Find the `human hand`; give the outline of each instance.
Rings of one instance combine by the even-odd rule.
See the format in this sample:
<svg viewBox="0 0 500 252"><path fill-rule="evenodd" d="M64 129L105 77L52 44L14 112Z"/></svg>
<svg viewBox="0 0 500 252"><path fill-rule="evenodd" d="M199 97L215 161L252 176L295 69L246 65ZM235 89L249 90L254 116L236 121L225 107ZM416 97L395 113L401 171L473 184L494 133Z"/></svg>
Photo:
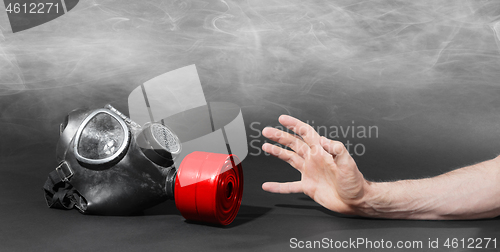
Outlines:
<svg viewBox="0 0 500 252"><path fill-rule="evenodd" d="M298 135L294 135L268 126L262 132L264 136L271 140L279 143L292 149L293 151L287 150L275 145L266 143L261 147L264 151L285 161L301 173L301 181L280 183L274 182L267 182L262 185L263 190L274 193L286 194L291 193L304 193L326 208L336 212L347 214L359 214L358 208L360 208L368 191L370 183L364 179L355 162L342 143L338 141L333 141L319 135L310 125L290 116L282 115L279 119L279 123Z"/></svg>

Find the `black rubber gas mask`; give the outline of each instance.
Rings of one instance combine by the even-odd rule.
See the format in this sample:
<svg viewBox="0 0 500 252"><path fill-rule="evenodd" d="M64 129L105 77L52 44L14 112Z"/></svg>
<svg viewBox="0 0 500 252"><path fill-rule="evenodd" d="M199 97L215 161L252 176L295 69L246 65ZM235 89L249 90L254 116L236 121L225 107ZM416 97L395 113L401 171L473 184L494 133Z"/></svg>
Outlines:
<svg viewBox="0 0 500 252"><path fill-rule="evenodd" d="M49 175L44 187L46 201L49 207L67 209L77 208L81 212L87 214L112 215L129 215L143 210L169 199L174 199L178 209L185 219L227 225L233 221L240 207L243 188L243 175L239 157L244 158L248 152L244 123L240 108L234 104L225 102L206 102L195 66L191 65L158 76L142 84L131 92L128 100L129 114L133 121L110 105L97 109L80 109L70 112L60 127L60 138L57 145L57 167Z"/></svg>
<svg viewBox="0 0 500 252"><path fill-rule="evenodd" d="M57 148L57 158L59 165L49 176L44 187L48 207L70 209L74 207L83 213L106 215L128 215L145 209L169 199L176 199L176 206L187 219L226 225L232 222L238 211L241 201L243 186L243 176L240 162L236 156L209 152L194 152L186 156L180 165L179 170L175 168L174 160L181 150L182 145L176 134L168 127L159 123L147 123L142 127L109 105L102 109L91 110L83 109L71 111L60 128L61 135Z"/></svg>
<svg viewBox="0 0 500 252"><path fill-rule="evenodd" d="M56 183L59 179L68 190L58 191L53 194L46 188L46 196L49 206L69 208L75 207L83 213L111 215L125 215L148 208L169 198L173 198L173 179L175 172L173 160L176 154L180 152L181 145L176 135L165 126L160 124L154 123L142 127L130 120L108 104L105 108L93 110L76 110L69 113L60 129L61 134L57 149L57 160L60 164L50 176Z"/></svg>

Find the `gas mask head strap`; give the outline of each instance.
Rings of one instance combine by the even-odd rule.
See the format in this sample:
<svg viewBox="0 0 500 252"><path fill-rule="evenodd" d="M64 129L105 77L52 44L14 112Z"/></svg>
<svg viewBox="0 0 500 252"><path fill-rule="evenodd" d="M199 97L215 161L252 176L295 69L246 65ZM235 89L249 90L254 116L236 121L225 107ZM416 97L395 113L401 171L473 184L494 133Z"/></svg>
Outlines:
<svg viewBox="0 0 500 252"><path fill-rule="evenodd" d="M55 170L50 173L44 185L45 198L47 205L51 208L67 209L71 209L75 207L82 212L85 212L87 203L85 199L75 190L69 182L74 174L74 172L66 161L63 162L57 166Z"/></svg>

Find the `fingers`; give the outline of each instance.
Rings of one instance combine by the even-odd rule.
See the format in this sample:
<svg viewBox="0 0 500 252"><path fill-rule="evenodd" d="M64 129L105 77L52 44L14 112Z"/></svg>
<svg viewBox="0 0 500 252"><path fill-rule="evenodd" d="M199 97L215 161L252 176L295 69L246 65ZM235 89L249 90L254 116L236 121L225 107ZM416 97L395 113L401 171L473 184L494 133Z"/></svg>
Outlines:
<svg viewBox="0 0 500 252"><path fill-rule="evenodd" d="M302 157L304 157L309 149L309 146L303 141L289 133L274 128L268 127L267 127L263 129L262 134L266 137L271 140L279 143L288 147L292 149L298 154Z"/></svg>
<svg viewBox="0 0 500 252"><path fill-rule="evenodd" d="M262 189L269 192L274 193L286 194L295 193L301 193L303 192L302 188L301 181L296 181L294 182L287 182L283 183L273 182L267 182L262 185Z"/></svg>
<svg viewBox="0 0 500 252"><path fill-rule="evenodd" d="M321 137L320 139L320 143L321 145L324 149L326 151L332 155L337 156L342 154L345 152L347 152L342 142L329 140L325 137Z"/></svg>
<svg viewBox="0 0 500 252"><path fill-rule="evenodd" d="M293 131L297 134L310 146L314 145L319 144L320 135L309 125L293 117L285 115L281 115L279 118L279 122L284 126Z"/></svg>
<svg viewBox="0 0 500 252"><path fill-rule="evenodd" d="M320 143L324 150L333 156L337 165L346 164L348 163L351 158L350 154L349 153L342 142L336 141L331 140L324 137L320 137Z"/></svg>
<svg viewBox="0 0 500 252"><path fill-rule="evenodd" d="M263 150L268 153L279 158L288 163L293 167L300 171L302 171L304 166L304 159L299 156L294 152L278 147L278 146L267 143L265 143L262 147Z"/></svg>

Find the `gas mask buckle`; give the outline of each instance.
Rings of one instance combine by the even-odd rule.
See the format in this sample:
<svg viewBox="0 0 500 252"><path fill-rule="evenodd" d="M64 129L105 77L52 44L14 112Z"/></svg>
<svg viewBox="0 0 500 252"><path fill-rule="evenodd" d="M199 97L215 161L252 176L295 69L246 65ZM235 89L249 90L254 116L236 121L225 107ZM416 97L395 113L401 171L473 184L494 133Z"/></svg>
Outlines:
<svg viewBox="0 0 500 252"><path fill-rule="evenodd" d="M69 182L69 180L74 174L73 170L72 170L69 165L66 161L62 161L60 165L55 168L57 169L55 169L61 180L61 181L65 182Z"/></svg>

